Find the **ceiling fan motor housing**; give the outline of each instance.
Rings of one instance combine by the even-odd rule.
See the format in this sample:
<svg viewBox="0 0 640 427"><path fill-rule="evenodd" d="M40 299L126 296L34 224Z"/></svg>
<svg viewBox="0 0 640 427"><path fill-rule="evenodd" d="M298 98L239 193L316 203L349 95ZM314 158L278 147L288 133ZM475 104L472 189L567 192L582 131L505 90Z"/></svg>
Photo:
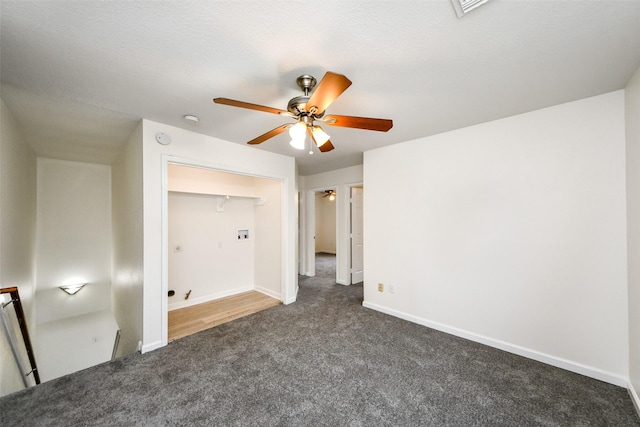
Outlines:
<svg viewBox="0 0 640 427"><path fill-rule="evenodd" d="M312 116L315 118L321 118L325 112L312 114L306 110L306 106L310 98L307 94L303 96L298 96L293 98L289 101L287 110L296 116L301 117L308 116Z"/></svg>
<svg viewBox="0 0 640 427"><path fill-rule="evenodd" d="M299 76L296 81L297 84L304 93L305 95L309 95L310 91L315 87L317 82L315 78L314 77L310 75L305 74L300 76Z"/></svg>
<svg viewBox="0 0 640 427"><path fill-rule="evenodd" d="M311 96L298 96L293 98L289 102L287 107L288 111L297 116L307 112L305 108L307 103Z"/></svg>

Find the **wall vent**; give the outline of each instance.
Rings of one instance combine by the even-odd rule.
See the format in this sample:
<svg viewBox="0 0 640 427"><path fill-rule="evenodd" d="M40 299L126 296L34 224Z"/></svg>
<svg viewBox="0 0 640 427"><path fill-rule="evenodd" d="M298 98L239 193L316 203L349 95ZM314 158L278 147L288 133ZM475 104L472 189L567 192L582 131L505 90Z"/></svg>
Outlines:
<svg viewBox="0 0 640 427"><path fill-rule="evenodd" d="M489 0L451 0L456 13L459 18L463 16L470 11L480 6Z"/></svg>

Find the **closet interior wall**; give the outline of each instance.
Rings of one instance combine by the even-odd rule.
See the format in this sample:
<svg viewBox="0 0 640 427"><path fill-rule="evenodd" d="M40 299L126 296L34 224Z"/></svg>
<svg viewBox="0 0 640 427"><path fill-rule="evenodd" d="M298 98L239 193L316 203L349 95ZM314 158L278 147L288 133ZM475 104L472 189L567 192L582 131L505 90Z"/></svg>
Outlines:
<svg viewBox="0 0 640 427"><path fill-rule="evenodd" d="M282 182L275 180L182 165L170 164L168 168L169 238L168 247L169 275L169 289L175 292L169 299L169 311L253 290L281 299L282 268L281 251L281 204Z"/></svg>

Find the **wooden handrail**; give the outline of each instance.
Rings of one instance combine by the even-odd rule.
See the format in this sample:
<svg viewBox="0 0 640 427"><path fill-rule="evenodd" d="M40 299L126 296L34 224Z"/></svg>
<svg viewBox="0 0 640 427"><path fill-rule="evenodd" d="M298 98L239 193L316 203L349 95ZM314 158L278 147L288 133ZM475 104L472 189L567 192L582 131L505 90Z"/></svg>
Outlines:
<svg viewBox="0 0 640 427"><path fill-rule="evenodd" d="M31 373L33 373L36 384L40 384L39 372L38 372L33 349L30 339L28 331L26 319L17 287L0 288L0 294L10 294L11 301L5 304L13 303L22 336L31 367Z"/></svg>

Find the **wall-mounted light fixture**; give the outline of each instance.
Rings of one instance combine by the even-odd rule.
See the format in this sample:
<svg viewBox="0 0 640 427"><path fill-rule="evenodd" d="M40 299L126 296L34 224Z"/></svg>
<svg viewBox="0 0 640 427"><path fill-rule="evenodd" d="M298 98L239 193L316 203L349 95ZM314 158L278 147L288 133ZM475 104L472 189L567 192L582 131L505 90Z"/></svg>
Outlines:
<svg viewBox="0 0 640 427"><path fill-rule="evenodd" d="M87 283L80 283L82 284L69 285L65 286L61 286L60 289L70 295L74 295L82 289L86 284Z"/></svg>
<svg viewBox="0 0 640 427"><path fill-rule="evenodd" d="M190 114L188 114L183 116L184 120L188 122L193 124L197 124L199 121L199 120L198 116Z"/></svg>

